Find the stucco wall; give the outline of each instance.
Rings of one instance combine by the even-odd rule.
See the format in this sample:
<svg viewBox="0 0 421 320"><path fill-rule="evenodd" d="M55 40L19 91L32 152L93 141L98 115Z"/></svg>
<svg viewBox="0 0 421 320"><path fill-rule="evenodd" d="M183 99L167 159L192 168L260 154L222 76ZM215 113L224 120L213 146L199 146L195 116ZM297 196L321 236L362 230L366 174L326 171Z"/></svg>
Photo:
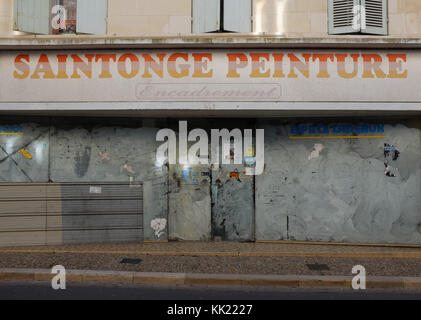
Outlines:
<svg viewBox="0 0 421 320"><path fill-rule="evenodd" d="M0 3L0 35L12 35L13 33L13 0L1 0Z"/></svg>
<svg viewBox="0 0 421 320"><path fill-rule="evenodd" d="M157 0L153 1L143 0L127 0L123 2L116 0L108 0L108 35L175 35L179 34L186 35L191 34L191 16L192 0ZM253 0L253 32L261 33L303 37L314 37L327 36L327 0ZM389 36L418 36L421 32L421 4L419 0L389 0ZM13 21L13 0L0 0L0 35L13 35Z"/></svg>

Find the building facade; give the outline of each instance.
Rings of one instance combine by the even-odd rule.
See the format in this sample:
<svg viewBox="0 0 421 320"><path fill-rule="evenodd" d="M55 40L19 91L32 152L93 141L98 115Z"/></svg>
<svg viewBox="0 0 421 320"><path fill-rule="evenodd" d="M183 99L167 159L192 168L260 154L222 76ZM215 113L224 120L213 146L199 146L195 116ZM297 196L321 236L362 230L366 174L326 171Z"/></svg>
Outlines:
<svg viewBox="0 0 421 320"><path fill-rule="evenodd" d="M310 241L421 244L421 9L417 0L192 0L122 1L112 0L0 0L0 245L47 244L133 241Z"/></svg>

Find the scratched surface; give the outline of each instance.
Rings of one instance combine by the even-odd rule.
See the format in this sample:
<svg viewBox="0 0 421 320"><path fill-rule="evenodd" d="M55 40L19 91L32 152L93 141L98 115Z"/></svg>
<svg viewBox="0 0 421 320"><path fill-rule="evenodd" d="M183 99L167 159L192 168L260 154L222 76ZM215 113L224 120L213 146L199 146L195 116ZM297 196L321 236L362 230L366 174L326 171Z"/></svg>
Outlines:
<svg viewBox="0 0 421 320"><path fill-rule="evenodd" d="M169 236L170 240L206 241L211 239L211 202L210 177L201 173L209 173L209 166L198 166L191 168L178 165L171 165L169 177Z"/></svg>
<svg viewBox="0 0 421 320"><path fill-rule="evenodd" d="M16 123L11 120L0 123L0 181L5 182L48 182L48 178L49 174L48 169L49 138L49 127L34 123Z"/></svg>
<svg viewBox="0 0 421 320"><path fill-rule="evenodd" d="M156 161L156 133L159 129L143 126L142 122L131 124L131 126L118 126L99 124L96 123L80 126L71 124L56 125L51 135L51 178L53 182L90 182L94 183L107 182L124 182L130 184L143 181L145 188L144 209L144 234L146 240L167 240L167 232L158 238L151 226L151 221L155 219L168 219L167 198L167 181L168 171L166 166L157 166Z"/></svg>
<svg viewBox="0 0 421 320"><path fill-rule="evenodd" d="M404 124L385 124L385 139L344 139L290 140L288 123L260 121L259 126L265 129L265 174L255 177L255 187L252 180L244 181L228 174L243 169L226 166L220 166L226 176L219 183L211 167L202 167L199 172L198 185L195 176L182 176L183 167L175 168L168 174L168 167L156 162L156 133L159 128L167 128L166 124L145 124L140 120L126 124L123 120L53 120L51 126L35 121L1 121L0 132L21 134L0 134L0 182L50 182L59 183L144 182L144 228L145 240L160 240L170 239L193 240L209 240L213 236L228 240L252 240L255 232L257 240L273 240L284 239L295 240L412 243L421 243L421 129ZM210 123L208 127L199 121L189 122L189 131L194 127L209 128L253 128L254 123L235 123L231 121Z"/></svg>
<svg viewBox="0 0 421 320"><path fill-rule="evenodd" d="M421 139L420 130L400 124L385 126L385 139L343 139L295 140L289 139L288 125L273 125L261 123L265 130L265 158L266 167L263 175L256 177L256 232L258 240L275 240L279 239L325 241L377 242L421 243ZM385 174L384 142L395 146L400 152L399 158L389 163L395 169L396 177L390 177ZM315 143L324 145L318 155L314 153L318 148Z"/></svg>
<svg viewBox="0 0 421 320"><path fill-rule="evenodd" d="M254 181L252 176L248 176L243 173L245 169L242 165L220 165L219 170L212 170L212 233L214 237L219 237L223 240L230 241L250 241L254 240Z"/></svg>

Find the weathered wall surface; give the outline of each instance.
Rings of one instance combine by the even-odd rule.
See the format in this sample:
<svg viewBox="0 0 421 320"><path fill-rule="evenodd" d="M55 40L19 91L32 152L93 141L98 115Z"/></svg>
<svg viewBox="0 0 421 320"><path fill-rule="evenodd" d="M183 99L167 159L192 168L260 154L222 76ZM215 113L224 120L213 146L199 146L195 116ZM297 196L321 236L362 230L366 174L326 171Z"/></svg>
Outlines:
<svg viewBox="0 0 421 320"><path fill-rule="evenodd" d="M265 162L266 166L264 174L256 177L256 232L258 240L278 240L282 239L297 240L360 242L377 242L420 243L421 238L421 130L400 125L385 125L385 139L349 139L297 140L289 139L289 125L262 125L265 129ZM400 152L395 161L385 151L385 142ZM385 168L385 160L388 160L389 168Z"/></svg>
<svg viewBox="0 0 421 320"><path fill-rule="evenodd" d="M167 123L117 120L87 120L81 119L65 120L19 120L3 118L0 124L0 182L19 183L86 183L95 184L118 182L133 185L142 182L144 187L144 220L142 224L133 216L133 223L143 227L146 240L209 240L220 236L222 240L294 240L363 242L421 243L421 128L418 121L384 124L384 138L368 139L290 139L290 124L278 121L258 121L258 128L265 128L265 172L253 180L243 175L243 166L222 165L217 168L209 166L168 166L156 160L158 128L168 127ZM204 128L209 132L209 128L254 128L254 121L214 121L205 126L203 121L191 121L189 130L197 127ZM78 221L62 217L63 204L53 209L55 215L50 228L58 225L71 228ZM118 225L129 228L131 223L127 220ZM27 212L28 207L18 209Z"/></svg>
<svg viewBox="0 0 421 320"><path fill-rule="evenodd" d="M211 196L209 170L209 166L192 166L170 165L169 184L169 240L176 240L205 241L211 239Z"/></svg>
<svg viewBox="0 0 421 320"><path fill-rule="evenodd" d="M142 122L124 126L102 124L98 121L86 121L82 123L67 121L53 121L52 125L35 122L15 122L6 120L0 123L0 182L12 182L25 183L42 182L65 183L104 183L117 182L130 184L135 187L137 182L142 182L145 190L144 207L144 234L146 240L167 240L168 198L168 171L166 166L156 164L156 128L143 126Z"/></svg>
<svg viewBox="0 0 421 320"><path fill-rule="evenodd" d="M108 24L107 29L109 35L160 35L191 34L191 18L192 0L160 0L156 1L136 0L126 0L123 5L119 0L108 0ZM253 0L253 32L259 33L292 35L308 37L317 36L327 36L327 0ZM388 0L389 20L389 35L394 36L415 36L421 33L421 5L419 0ZM13 35L13 0L1 0L0 5L0 35Z"/></svg>
<svg viewBox="0 0 421 320"><path fill-rule="evenodd" d="M241 165L220 165L218 170L212 170L212 232L214 237L220 237L221 240L244 241L254 241L254 177L245 174L245 168Z"/></svg>
<svg viewBox="0 0 421 320"><path fill-rule="evenodd" d="M129 127L103 126L56 126L51 135L51 159L50 168L52 182L125 182L131 184L143 181L145 188L144 206L145 216L144 226L145 230L145 239L152 240L167 240L166 229L168 216L167 203L167 166L156 166L156 133L158 129L147 127L140 126Z"/></svg>
<svg viewBox="0 0 421 320"><path fill-rule="evenodd" d="M12 121L10 122L0 122L0 182L48 182L49 156L49 126L36 123L17 123Z"/></svg>

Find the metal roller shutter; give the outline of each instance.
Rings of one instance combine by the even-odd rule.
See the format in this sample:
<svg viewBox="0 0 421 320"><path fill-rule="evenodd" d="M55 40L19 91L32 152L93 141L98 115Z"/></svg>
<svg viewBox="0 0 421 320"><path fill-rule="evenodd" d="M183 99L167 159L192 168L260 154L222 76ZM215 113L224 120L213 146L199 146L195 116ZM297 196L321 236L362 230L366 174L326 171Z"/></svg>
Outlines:
<svg viewBox="0 0 421 320"><path fill-rule="evenodd" d="M0 184L0 246L58 244L100 242L135 242L143 240L143 185L108 184Z"/></svg>

